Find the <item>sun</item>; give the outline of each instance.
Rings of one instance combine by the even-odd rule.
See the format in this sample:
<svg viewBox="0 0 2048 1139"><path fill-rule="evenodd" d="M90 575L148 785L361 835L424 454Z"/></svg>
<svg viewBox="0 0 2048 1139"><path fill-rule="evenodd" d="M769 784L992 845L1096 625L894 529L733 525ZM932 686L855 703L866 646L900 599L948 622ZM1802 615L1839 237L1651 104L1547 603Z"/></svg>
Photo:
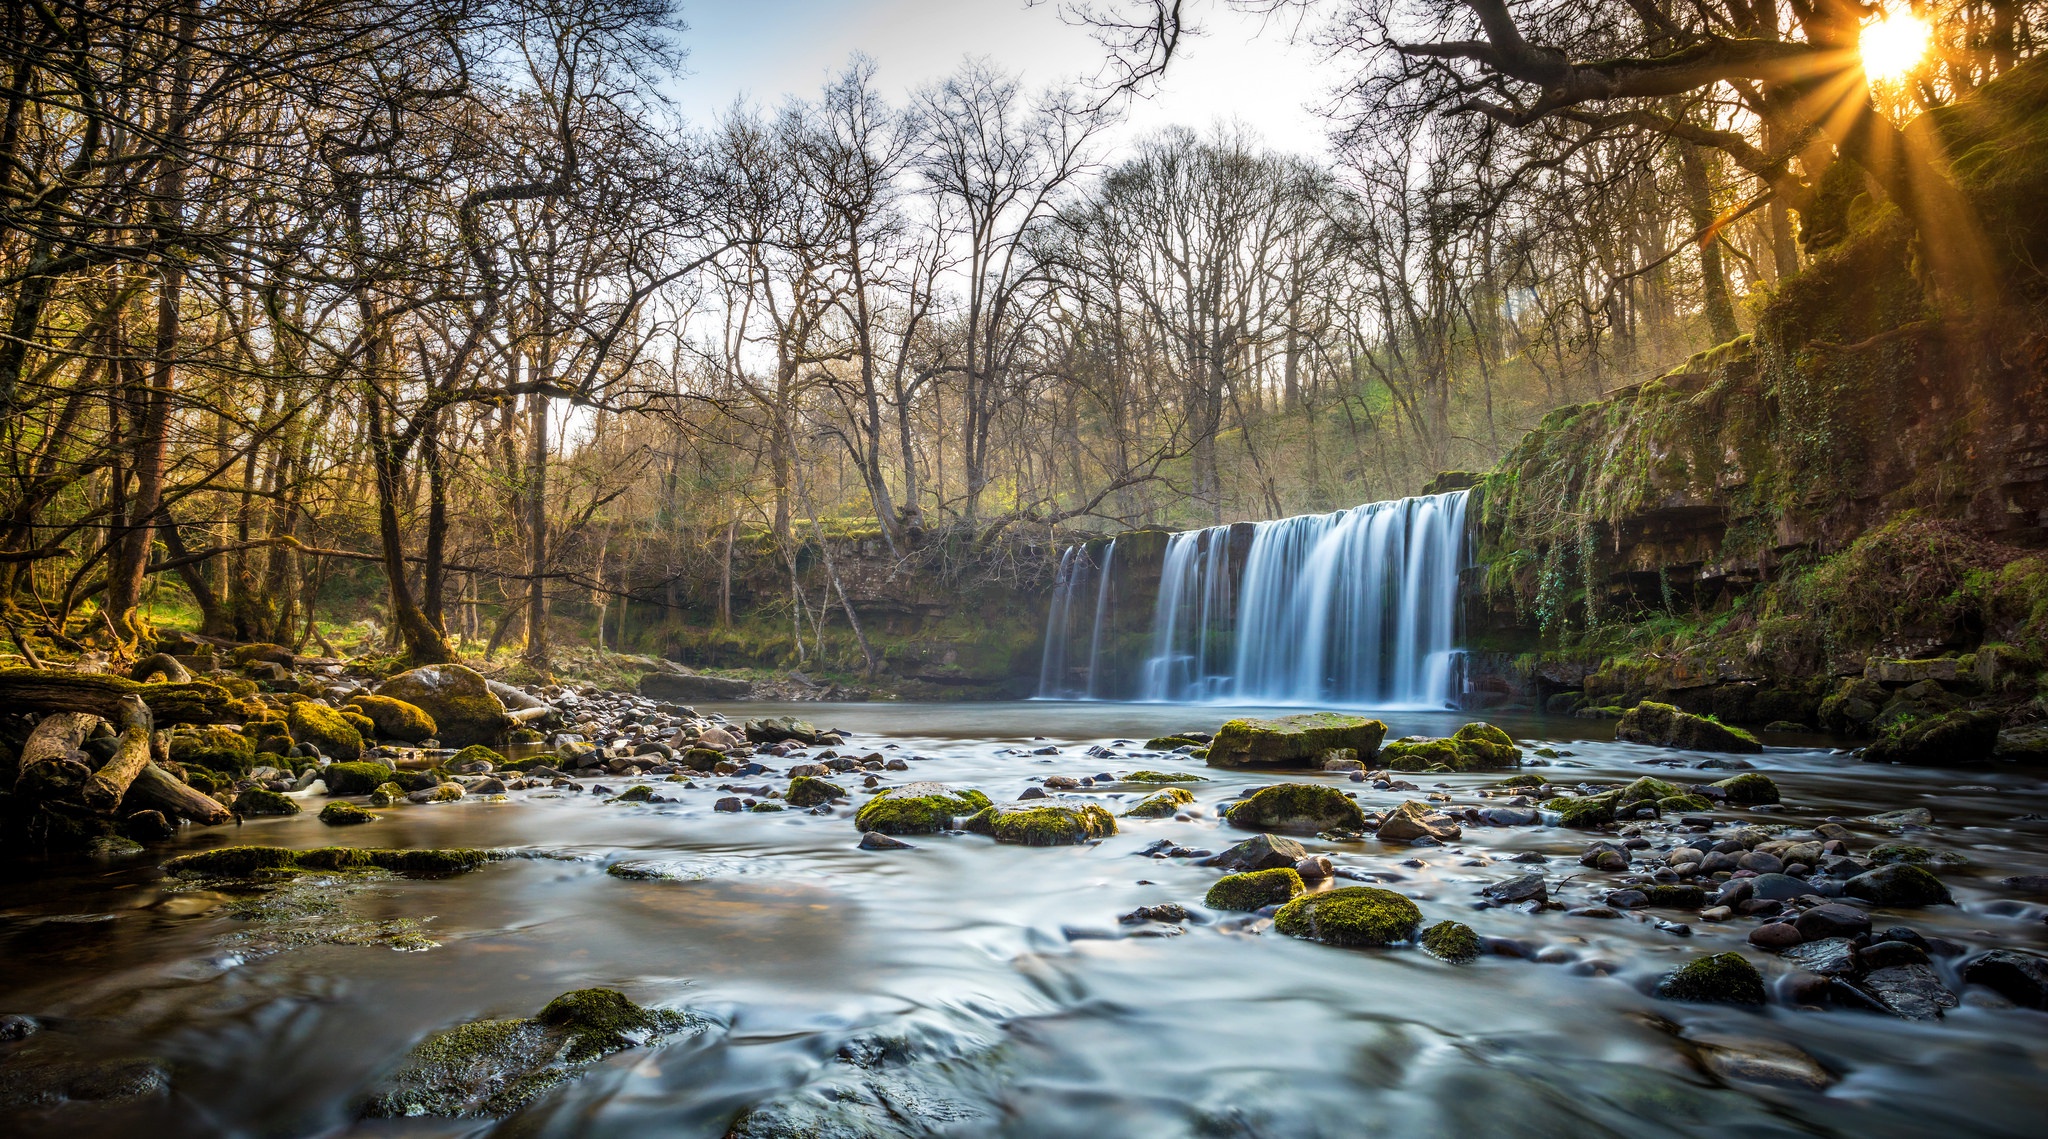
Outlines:
<svg viewBox="0 0 2048 1139"><path fill-rule="evenodd" d="M1901 4L1862 26L1859 46L1866 76L1872 83L1891 83L1904 79L1925 57L1933 31L1926 21Z"/></svg>

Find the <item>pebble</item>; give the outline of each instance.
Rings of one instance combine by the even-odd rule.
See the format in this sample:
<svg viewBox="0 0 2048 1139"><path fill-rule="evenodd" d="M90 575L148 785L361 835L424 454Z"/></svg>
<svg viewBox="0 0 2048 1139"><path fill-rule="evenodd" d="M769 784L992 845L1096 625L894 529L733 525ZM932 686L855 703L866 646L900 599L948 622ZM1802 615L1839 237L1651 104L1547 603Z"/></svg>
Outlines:
<svg viewBox="0 0 2048 1139"><path fill-rule="evenodd" d="M1776 950L1788 949L1800 944L1803 940L1798 930L1790 923L1777 922L1760 925L1749 934L1748 942L1761 948Z"/></svg>

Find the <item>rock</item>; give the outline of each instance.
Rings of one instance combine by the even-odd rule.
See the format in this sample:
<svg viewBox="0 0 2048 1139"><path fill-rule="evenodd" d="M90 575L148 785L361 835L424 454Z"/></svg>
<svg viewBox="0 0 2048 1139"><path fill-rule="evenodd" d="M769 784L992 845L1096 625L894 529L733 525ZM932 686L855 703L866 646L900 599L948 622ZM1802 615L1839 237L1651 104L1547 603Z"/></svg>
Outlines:
<svg viewBox="0 0 2048 1139"><path fill-rule="evenodd" d="M1433 811L1428 805L1412 800L1401 803L1382 820L1377 833L1380 840L1414 843L1425 839L1441 843L1455 840L1461 836L1462 830L1446 816Z"/></svg>
<svg viewBox="0 0 2048 1139"><path fill-rule="evenodd" d="M1775 804L1781 802L1779 790L1768 776L1757 773L1745 773L1708 785L1721 791L1727 802L1740 806L1751 806L1761 804Z"/></svg>
<svg viewBox="0 0 2048 1139"><path fill-rule="evenodd" d="M343 714L322 704L308 700L290 705L285 722L292 738L297 744L317 748L320 754L341 762L356 761L362 756L363 740L357 728L343 718Z"/></svg>
<svg viewBox="0 0 2048 1139"><path fill-rule="evenodd" d="M637 690L640 695L650 699L689 703L694 702L735 701L747 700L752 696L753 686L750 681L709 675L654 672L645 674L639 680Z"/></svg>
<svg viewBox="0 0 2048 1139"><path fill-rule="evenodd" d="M1627 870L1631 862L1627 852L1617 844L1609 842L1596 842L1589 845L1582 853L1579 859L1580 864L1594 869L1611 872L1617 872Z"/></svg>
<svg viewBox="0 0 2048 1139"><path fill-rule="evenodd" d="M1216 867L1235 872L1294 867L1310 856L1305 847L1295 840L1276 835L1260 834L1236 844L1222 852L1201 861L1199 865Z"/></svg>
<svg viewBox="0 0 2048 1139"><path fill-rule="evenodd" d="M175 730L169 736L169 757L181 765L200 767L227 775L242 775L250 771L254 763L255 747L250 738L232 727L210 726ZM274 727L281 729L283 725L270 721Z"/></svg>
<svg viewBox="0 0 2048 1139"><path fill-rule="evenodd" d="M2048 959L2034 954L2000 949L1982 954L1965 963L1961 971L1962 979L1967 983L1985 985L2019 1006L2034 1009L2048 1009Z"/></svg>
<svg viewBox="0 0 2048 1139"><path fill-rule="evenodd" d="M1715 720L1680 711L1675 706L1644 700L1623 716L1617 724L1616 737L1619 741L1692 750L1750 753L1762 751L1762 745L1748 732L1722 724Z"/></svg>
<svg viewBox="0 0 2048 1139"><path fill-rule="evenodd" d="M1765 1038L1700 1035L1688 1038L1703 1068L1723 1080L1788 1086L1818 1092L1831 1085L1835 1078L1812 1056L1789 1043Z"/></svg>
<svg viewBox="0 0 2048 1139"><path fill-rule="evenodd" d="M744 801L736 796L728 796L720 798L713 803L714 812L737 813L743 811L745 806Z"/></svg>
<svg viewBox="0 0 2048 1139"><path fill-rule="evenodd" d="M1118 916L1120 924L1139 924L1147 922L1172 923L1185 922L1188 918L1188 913L1184 907L1176 903L1163 903L1150 906L1142 906L1129 913Z"/></svg>
<svg viewBox="0 0 2048 1139"><path fill-rule="evenodd" d="M1854 942L1846 937L1828 937L1819 940L1809 941L1785 950L1781 956L1813 973L1824 976L1842 976L1855 974L1859 966Z"/></svg>
<svg viewBox="0 0 2048 1139"><path fill-rule="evenodd" d="M2002 760L2022 762L2048 762L2048 723L2038 723L2004 730L1998 733L1992 751L1992 757Z"/></svg>
<svg viewBox="0 0 2048 1139"><path fill-rule="evenodd" d="M1924 716L1903 716L1885 727L1877 739L1864 749L1861 757L1866 761L1941 766L1982 762L1990 758L1999 741L2000 716L1990 711L1955 710Z"/></svg>
<svg viewBox="0 0 2048 1139"><path fill-rule="evenodd" d="M1331 945L1372 947L1388 945L1412 937L1421 924L1421 914L1412 901L1397 893L1376 887L1347 887L1301 896L1283 905L1274 918L1276 929L1289 936L1318 940Z"/></svg>
<svg viewBox="0 0 2048 1139"><path fill-rule="evenodd" d="M214 848L166 860L162 869L174 876L243 878L265 870L303 870L332 871L380 869L413 876L434 877L470 872L502 856L489 851L464 848L426 849L385 849L350 847L326 847L297 850L271 846L246 845Z"/></svg>
<svg viewBox="0 0 2048 1139"><path fill-rule="evenodd" d="M1333 864L1327 856L1316 854L1299 860L1294 868L1304 881L1318 881L1329 878L1333 875Z"/></svg>
<svg viewBox="0 0 2048 1139"><path fill-rule="evenodd" d="M824 742L826 735L809 722L793 717L771 717L746 720L742 727L746 737L751 742L765 744L793 741L809 746Z"/></svg>
<svg viewBox="0 0 2048 1139"><path fill-rule="evenodd" d="M300 814L302 809L297 801L277 792L260 788L254 788L238 793L232 808L236 815L244 817L269 816L286 816Z"/></svg>
<svg viewBox="0 0 2048 1139"><path fill-rule="evenodd" d="M349 763L333 763L322 769L321 774L329 795L367 794L391 778L394 769L380 762L364 761Z"/></svg>
<svg viewBox="0 0 2048 1139"><path fill-rule="evenodd" d="M1842 886L1845 894L1868 901L1875 905L1890 907L1907 907L1954 904L1950 893L1940 880L1923 868L1910 864L1896 864L1875 869L1850 879Z"/></svg>
<svg viewBox="0 0 2048 1139"><path fill-rule="evenodd" d="M883 791L863 805L856 814L855 821L862 831L874 831L891 835L931 834L951 829L955 818L978 813L990 807L990 800L982 792L971 789L957 792L943 784L932 782L915 782ZM1113 821L1109 833L1115 833Z"/></svg>
<svg viewBox="0 0 2048 1139"><path fill-rule="evenodd" d="M401 673L379 684L376 694L414 705L431 717L437 728L436 736L444 746L460 748L473 744L496 744L514 725L499 697L491 691L484 677L473 670L458 664L430 665Z"/></svg>
<svg viewBox="0 0 2048 1139"><path fill-rule="evenodd" d="M1147 797L1123 813L1124 817L1145 818L1155 818L1170 817L1186 806L1194 803L1194 796L1182 787L1167 787Z"/></svg>
<svg viewBox="0 0 2048 1139"><path fill-rule="evenodd" d="M550 1089L581 1074L587 1066L611 1054L688 1031L701 1031L708 1023L691 1014L641 1008L613 989L585 989L562 994L531 1018L476 1021L433 1033L410 1051L395 1072L381 1081L362 1111L370 1118L444 1117L495 1118L509 1115Z"/></svg>
<svg viewBox="0 0 2048 1139"><path fill-rule="evenodd" d="M1881 813L1863 817L1862 821L1888 828L1927 827L1933 823L1932 811L1924 806Z"/></svg>
<svg viewBox="0 0 2048 1139"><path fill-rule="evenodd" d="M847 797L846 789L823 779L809 776L799 776L792 779L784 795L784 800L790 805L796 807L810 807Z"/></svg>
<svg viewBox="0 0 2048 1139"><path fill-rule="evenodd" d="M1837 903L1831 903L1813 908L1799 915L1794 924L1802 937L1808 940L1819 940L1829 938L1856 938L1870 931L1871 925L1868 915L1863 911L1854 907Z"/></svg>
<svg viewBox="0 0 2048 1139"><path fill-rule="evenodd" d="M131 813L122 820L121 831L128 837L140 842L155 842L169 840L175 833L175 825L160 812L155 810L143 810Z"/></svg>
<svg viewBox="0 0 2048 1139"><path fill-rule="evenodd" d="M159 1061L143 1059L42 1059L31 1057L13 1057L0 1071L0 1109L10 1113L53 1108L69 1103L101 1105L113 1105L165 1094L170 1088L170 1075Z"/></svg>
<svg viewBox="0 0 2048 1139"><path fill-rule="evenodd" d="M347 707L360 713L372 721L377 737L412 743L434 738L438 730L437 724L427 712L415 705L395 698L364 693L351 697Z"/></svg>
<svg viewBox="0 0 2048 1139"><path fill-rule="evenodd" d="M966 820L962 825L969 831L990 836L1000 843L1031 846L1069 845L1116 835L1117 828L1114 818L1102 807L1092 804L1036 803L1029 805L990 805Z"/></svg>
<svg viewBox="0 0 2048 1139"><path fill-rule="evenodd" d="M1496 807L1479 808L1478 814L1481 822L1494 826L1532 826L1538 824L1541 820L1540 812L1532 808Z"/></svg>
<svg viewBox="0 0 2048 1139"><path fill-rule="evenodd" d="M1801 934L1793 924L1781 922L1773 922L1757 926L1748 936L1748 941L1757 947L1775 951L1786 950L1800 945L1803 939Z"/></svg>
<svg viewBox="0 0 2048 1139"><path fill-rule="evenodd" d="M1335 788L1314 784L1283 783L1265 787L1229 808L1226 818L1230 824L1247 829L1312 835L1331 830L1362 830L1365 824L1364 814L1357 804Z"/></svg>
<svg viewBox="0 0 2048 1139"><path fill-rule="evenodd" d="M376 821L378 815L348 802L335 801L327 804L318 815L319 821L330 826L340 826L357 825Z"/></svg>
<svg viewBox="0 0 2048 1139"><path fill-rule="evenodd" d="M1282 904L1305 892L1305 885L1297 871L1290 867L1254 871L1229 875L1215 882L1205 894L1204 905L1213 909L1252 912L1270 905Z"/></svg>
<svg viewBox="0 0 2048 1139"><path fill-rule="evenodd" d="M1456 921L1442 921L1422 930L1418 942L1425 951L1442 960L1456 964L1470 963L1481 955L1481 947L1478 937L1470 927Z"/></svg>
<svg viewBox="0 0 2048 1139"><path fill-rule="evenodd" d="M407 801L416 804L431 804L457 801L464 797L465 791L458 783L441 783L429 788L411 792L406 797Z"/></svg>
<svg viewBox="0 0 2048 1139"><path fill-rule="evenodd" d="M880 832L868 831L863 834L859 844L860 849L872 851L901 850L914 849L913 845Z"/></svg>
<svg viewBox="0 0 2048 1139"><path fill-rule="evenodd" d="M1387 729L1382 721L1349 714L1315 713L1268 719L1234 719L1221 726L1210 745L1205 760L1210 766L1231 768L1254 767L1307 767L1331 749L1352 749L1361 760L1376 755Z"/></svg>
<svg viewBox="0 0 2048 1139"><path fill-rule="evenodd" d="M1726 952L1696 959L1668 973L1656 986L1656 995L1661 998L1692 1003L1723 1003L1745 1005L1761 1005L1765 1003L1765 992L1760 972L1746 959L1736 952Z"/></svg>
<svg viewBox="0 0 2048 1139"><path fill-rule="evenodd" d="M1608 792L1603 794L1584 796L1562 796L1545 800L1542 804L1542 809L1557 813L1560 826L1576 829L1596 829L1612 825L1615 819L1618 792Z"/></svg>
<svg viewBox="0 0 2048 1139"><path fill-rule="evenodd" d="M2002 885L2017 892L2038 897L2048 897L2048 875L2019 875L2005 878L2000 881Z"/></svg>
<svg viewBox="0 0 2048 1139"><path fill-rule="evenodd" d="M1521 766L1521 751L1503 730L1483 722L1473 722L1463 726L1448 739L1413 738L1396 741L1383 746L1377 761L1391 770L1417 772L1442 769L1457 772L1512 769Z"/></svg>
<svg viewBox="0 0 2048 1139"><path fill-rule="evenodd" d="M1512 904L1527 901L1544 902L1548 900L1548 891L1544 876L1540 874L1528 874L1483 888L1482 893L1497 904Z"/></svg>
<svg viewBox="0 0 2048 1139"><path fill-rule="evenodd" d="M1943 1010L1956 1007L1959 1002L1954 993L1947 989L1930 965L1910 964L1875 970L1852 982L1843 982L1874 1006L1905 1019L1935 1019L1941 1016Z"/></svg>
<svg viewBox="0 0 2048 1139"><path fill-rule="evenodd" d="M1881 940L1855 951L1855 964L1862 970L1873 971L1903 965L1930 964L1931 960L1927 952L1919 946L1903 940Z"/></svg>

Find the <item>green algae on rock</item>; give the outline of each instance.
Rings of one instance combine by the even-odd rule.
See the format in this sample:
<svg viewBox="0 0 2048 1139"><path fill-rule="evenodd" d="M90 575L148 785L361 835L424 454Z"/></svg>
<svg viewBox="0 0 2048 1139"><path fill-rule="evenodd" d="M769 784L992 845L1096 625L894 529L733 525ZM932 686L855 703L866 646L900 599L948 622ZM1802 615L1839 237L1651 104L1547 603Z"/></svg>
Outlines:
<svg viewBox="0 0 2048 1139"><path fill-rule="evenodd" d="M319 821L326 825L335 826L356 825L373 822L379 817L375 814L351 803L335 801L327 804L318 815Z"/></svg>
<svg viewBox="0 0 2048 1139"><path fill-rule="evenodd" d="M472 744L461 749L446 761L446 768L455 769L465 764L484 762L491 764L494 770L505 766L508 762L503 754L491 747L480 744Z"/></svg>
<svg viewBox="0 0 2048 1139"><path fill-rule="evenodd" d="M797 776L792 779L784 794L784 799L789 805L797 807L809 807L827 803L833 800L848 797L845 789L824 779L812 776Z"/></svg>
<svg viewBox="0 0 2048 1139"><path fill-rule="evenodd" d="M1731 951L1695 959L1667 974L1656 987L1656 995L1661 998L1691 1003L1722 1003L1744 1005L1761 1005L1765 1003L1765 991L1761 974L1756 967L1740 954Z"/></svg>
<svg viewBox="0 0 2048 1139"><path fill-rule="evenodd" d="M1226 818L1232 825L1250 829L1291 833L1314 834L1332 830L1362 830L1365 824L1364 812L1356 803L1335 788L1316 784L1285 783L1266 787L1230 807Z"/></svg>
<svg viewBox="0 0 2048 1139"><path fill-rule="evenodd" d="M254 788L238 793L233 806L235 815L247 817L262 816L287 816L300 814L302 809L297 801L283 794L261 788Z"/></svg>
<svg viewBox="0 0 2048 1139"><path fill-rule="evenodd" d="M1145 743L1144 748L1151 751L1173 751L1181 747L1200 748L1208 746L1208 741L1188 735L1171 735L1151 738Z"/></svg>
<svg viewBox="0 0 2048 1139"><path fill-rule="evenodd" d="M1762 744L1747 731L1722 724L1718 720L1681 711L1673 705L1644 700L1626 713L1617 724L1616 737L1619 741L1692 750L1749 753L1762 752Z"/></svg>
<svg viewBox="0 0 2048 1139"><path fill-rule="evenodd" d="M363 738L356 728L347 721L339 711L309 700L293 703L287 712L286 724L292 739L299 744L314 747L324 756L337 761L348 762L358 760L362 754Z"/></svg>
<svg viewBox="0 0 2048 1139"><path fill-rule="evenodd" d="M1455 964L1465 964L1477 959L1482 951L1477 934L1469 927L1459 922L1446 920L1437 923L1423 930L1419 937L1419 943L1426 952L1444 961Z"/></svg>
<svg viewBox="0 0 2048 1139"><path fill-rule="evenodd" d="M201 767L232 775L245 775L254 765L255 749L253 739L233 727L209 726L174 731L168 736L169 758L186 767Z"/></svg>
<svg viewBox="0 0 2048 1139"><path fill-rule="evenodd" d="M1595 795L1552 798L1541 802L1542 809L1557 812L1560 826L1577 829L1597 829L1611 825L1615 820L1617 792L1610 791Z"/></svg>
<svg viewBox="0 0 2048 1139"><path fill-rule="evenodd" d="M222 847L175 857L162 864L168 874L210 877L246 877L261 871L333 871L379 869L420 877L442 876L469 872L503 856L497 852L470 848L383 849L379 848L331 847L296 850L281 847L251 845Z"/></svg>
<svg viewBox="0 0 2048 1139"><path fill-rule="evenodd" d="M365 693L351 697L346 709L353 709L368 718L374 725L377 736L408 743L416 743L436 737L437 728L435 721L425 710L403 700Z"/></svg>
<svg viewBox="0 0 2048 1139"><path fill-rule="evenodd" d="M320 774L330 795L367 794L391 779L394 770L380 762L363 761L357 762L332 763L321 769Z"/></svg>
<svg viewBox="0 0 2048 1139"><path fill-rule="evenodd" d="M1037 801L1020 804L991 805L968 819L963 825L969 831L990 836L1000 843L1041 847L1075 844L1116 835L1116 821L1105 808L1091 804L1048 803Z"/></svg>
<svg viewBox="0 0 2048 1139"><path fill-rule="evenodd" d="M1216 881L1207 892L1203 904L1213 909L1252 912L1267 906L1285 903L1305 892L1306 886L1293 867L1281 867L1229 875Z"/></svg>
<svg viewBox="0 0 2048 1139"><path fill-rule="evenodd" d="M889 835L931 834L952 828L955 817L977 814L992 805L987 796L978 790L969 789L957 792L943 784L934 782L914 782L882 791L856 811L855 823L863 831L874 831Z"/></svg>
<svg viewBox="0 0 2048 1139"><path fill-rule="evenodd" d="M643 784L635 784L607 802L618 802L643 803L651 800L655 792L651 786Z"/></svg>
<svg viewBox="0 0 2048 1139"><path fill-rule="evenodd" d="M1171 784L1204 782L1209 781L1207 777L1181 772L1161 772L1147 769L1133 772L1123 777L1120 781L1130 783Z"/></svg>
<svg viewBox="0 0 2048 1139"><path fill-rule="evenodd" d="M550 1002L536 1017L480 1020L437 1031L415 1046L363 1106L362 1115L371 1118L419 1117L494 1118L511 1114L549 1090L580 1075L588 1065L607 1056L686 1032L703 1032L712 1024L698 1014L640 1007L615 990L596 988L568 992Z"/></svg>
<svg viewBox="0 0 2048 1139"><path fill-rule="evenodd" d="M1275 928L1284 934L1341 946L1380 947L1412 938L1421 923L1421 914L1412 901L1398 893L1380 888L1359 886L1341 888L1299 897L1283 905L1275 916Z"/></svg>
<svg viewBox="0 0 2048 1139"><path fill-rule="evenodd" d="M1645 802L1656 802L1664 799L1682 797L1688 793L1685 789L1669 782L1651 777L1642 777L1623 787L1616 798L1616 807L1623 807Z"/></svg>
<svg viewBox="0 0 2048 1139"><path fill-rule="evenodd" d="M1140 818L1159 818L1173 816L1183 807L1195 802L1194 796L1184 788L1169 787L1147 797L1123 813L1123 817Z"/></svg>
<svg viewBox="0 0 2048 1139"><path fill-rule="evenodd" d="M1308 767L1331 749L1354 749L1361 760L1369 760L1378 750L1387 730L1384 722L1357 715L1325 712L1287 716L1274 719L1241 718L1229 721L1220 728L1208 750L1206 761L1212 767Z"/></svg>
<svg viewBox="0 0 2048 1139"><path fill-rule="evenodd" d="M1722 791L1728 803L1743 806L1780 803L1781 799L1777 786L1768 776L1760 773L1748 772L1709 785Z"/></svg>
<svg viewBox="0 0 2048 1139"><path fill-rule="evenodd" d="M1504 731L1486 722L1470 722L1459 728L1451 737L1440 739L1407 738L1388 743L1380 750L1379 759L1391 770L1416 772L1440 769L1455 772L1513 769L1521 765L1521 751Z"/></svg>

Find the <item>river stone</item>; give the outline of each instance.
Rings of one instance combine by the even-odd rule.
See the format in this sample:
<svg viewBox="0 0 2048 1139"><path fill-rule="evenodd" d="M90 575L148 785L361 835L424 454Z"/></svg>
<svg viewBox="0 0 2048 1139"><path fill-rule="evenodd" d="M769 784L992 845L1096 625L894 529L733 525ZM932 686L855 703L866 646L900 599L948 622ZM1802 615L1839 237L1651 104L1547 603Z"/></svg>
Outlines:
<svg viewBox="0 0 2048 1139"><path fill-rule="evenodd" d="M1826 976L1841 976L1857 972L1858 964L1854 942L1850 938L1837 936L1807 942L1785 950L1781 956L1814 973Z"/></svg>
<svg viewBox="0 0 2048 1139"><path fill-rule="evenodd" d="M1446 816L1433 810L1426 804L1411 800L1402 803L1383 819L1376 833L1381 840L1413 843L1425 839L1441 843L1456 840L1461 836L1461 828Z"/></svg>
<svg viewBox="0 0 2048 1139"><path fill-rule="evenodd" d="M1811 887L1801 880L1779 873L1758 874L1751 882L1750 897L1757 900L1772 901L1785 901L1795 899L1811 892Z"/></svg>
<svg viewBox="0 0 2048 1139"><path fill-rule="evenodd" d="M1983 761L1991 755L1998 742L2000 719L1999 713L1988 711L1955 710L1894 722L1861 753L1865 761L1939 766Z"/></svg>
<svg viewBox="0 0 2048 1139"><path fill-rule="evenodd" d="M1220 853L1201 860L1198 865L1221 868L1233 873L1296 866L1311 855L1306 848L1293 839L1271 834L1260 834L1236 844Z"/></svg>
<svg viewBox="0 0 2048 1139"><path fill-rule="evenodd" d="M1749 1005L1765 1004L1765 993L1761 975L1756 967L1738 953L1725 952L1696 959L1668 973L1656 986L1656 996L1666 999L1696 1003L1723 1003Z"/></svg>
<svg viewBox="0 0 2048 1139"><path fill-rule="evenodd" d="M1794 923L1801 936L1809 940L1819 940L1827 938L1854 938L1870 931L1871 923L1865 911L1836 902L1816 907L1801 914Z"/></svg>
<svg viewBox="0 0 2048 1139"><path fill-rule="evenodd" d="M1269 719L1245 718L1230 720L1218 730L1204 760L1211 766L1229 768L1258 767L1310 767L1331 749L1352 749L1362 761L1376 754L1387 730L1383 721L1355 715L1336 713L1313 713Z"/></svg>
<svg viewBox="0 0 2048 1139"><path fill-rule="evenodd" d="M858 845L860 849L872 851L901 850L915 849L914 845L876 831L864 832Z"/></svg>
<svg viewBox="0 0 2048 1139"><path fill-rule="evenodd" d="M2021 727L2003 730L1998 733L1992 752L1994 758L2011 761L2034 762L2048 761L2048 723L2038 723Z"/></svg>
<svg viewBox="0 0 2048 1139"><path fill-rule="evenodd" d="M656 672L642 675L637 687L640 695L652 699L679 702L718 701L734 701L750 699L753 684L746 680L704 675Z"/></svg>
<svg viewBox="0 0 2048 1139"><path fill-rule="evenodd" d="M1478 810L1480 820L1488 825L1499 826L1533 826L1540 822L1540 812L1533 808L1489 807Z"/></svg>
<svg viewBox="0 0 2048 1139"><path fill-rule="evenodd" d="M1643 700L1617 723L1616 737L1619 741L1692 750L1753 753L1762 751L1762 745L1748 733L1706 718L1681 711L1672 705Z"/></svg>
<svg viewBox="0 0 2048 1139"><path fill-rule="evenodd" d="M1948 890L1934 875L1923 868L1912 864L1898 864L1874 869L1851 879L1842 886L1845 893L1880 906L1895 907L1912 907L1932 905L1953 905L1953 900Z"/></svg>
<svg viewBox="0 0 2048 1139"><path fill-rule="evenodd" d="M458 749L474 744L499 744L514 725L499 697L491 691L483 675L460 664L441 664L413 669L389 678L378 686L375 694L414 705L433 719L441 745Z"/></svg>
<svg viewBox="0 0 2048 1139"><path fill-rule="evenodd" d="M1818 1091L1834 1083L1834 1077L1812 1056L1791 1044L1766 1038L1703 1035L1687 1038L1696 1050L1703 1067L1720 1078L1736 1081L1783 1085Z"/></svg>
<svg viewBox="0 0 2048 1139"><path fill-rule="evenodd" d="M1027 804L1019 803L991 805L963 821L962 827L971 832L990 836L1000 843L1038 847L1070 845L1113 836L1119 832L1114 818L1106 809L1094 804L1039 801Z"/></svg>
<svg viewBox="0 0 2048 1139"><path fill-rule="evenodd" d="M1959 1000L1942 982L1930 965L1910 964L1876 970L1853 982L1844 982L1874 1005L1904 1019L1935 1019L1941 1016L1943 1010L1956 1007Z"/></svg>
<svg viewBox="0 0 2048 1139"><path fill-rule="evenodd" d="M1543 874L1529 874L1485 887L1481 892L1488 898L1498 904L1512 904L1527 901L1543 902L1548 900L1548 890Z"/></svg>
<svg viewBox="0 0 2048 1139"><path fill-rule="evenodd" d="M2009 950L1993 950L1971 960L1963 967L1962 977L1965 982L1984 985L1993 989L2017 1005L2034 1009L2048 1009L2048 959L2028 953Z"/></svg>
<svg viewBox="0 0 2048 1139"><path fill-rule="evenodd" d="M1748 941L1760 948L1776 951L1782 951L1801 945L1802 936L1793 924L1782 922L1772 922L1757 926L1748 936Z"/></svg>
<svg viewBox="0 0 2048 1139"><path fill-rule="evenodd" d="M1314 834L1334 830L1362 830L1365 824L1364 814L1357 804L1335 788L1316 784L1285 783L1266 787L1230 807L1227 818L1232 825L1248 829L1305 834Z"/></svg>

